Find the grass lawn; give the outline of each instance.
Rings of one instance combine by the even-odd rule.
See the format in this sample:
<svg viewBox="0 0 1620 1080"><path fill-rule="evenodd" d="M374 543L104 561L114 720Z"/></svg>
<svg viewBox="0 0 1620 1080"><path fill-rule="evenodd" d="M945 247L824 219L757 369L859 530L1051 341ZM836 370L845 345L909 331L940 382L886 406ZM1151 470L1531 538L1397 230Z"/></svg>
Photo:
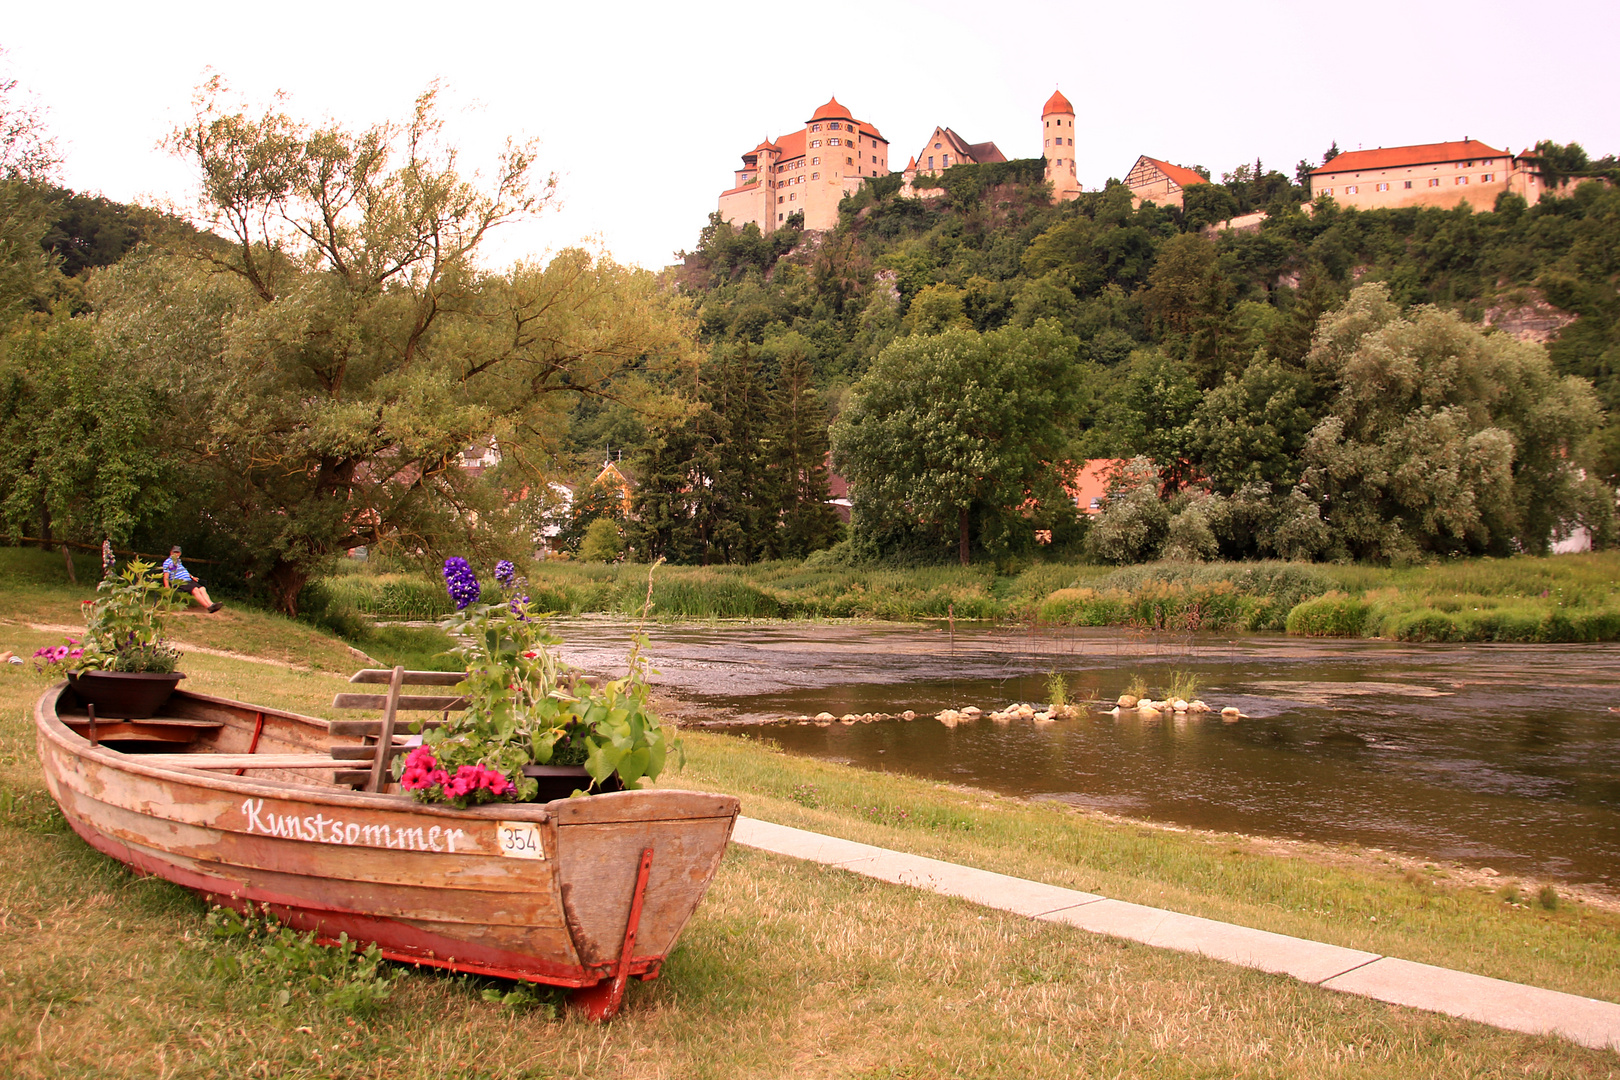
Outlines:
<svg viewBox="0 0 1620 1080"><path fill-rule="evenodd" d="M201 903L177 887L132 875L73 836L44 791L33 749L32 704L52 678L12 666L0 671L0 840L8 855L0 881L0 1075L11 1077L759 1077L850 1078L1003 1077L1620 1077L1620 1056L1332 993L1279 977L1053 926L818 866L733 848L660 981L633 986L626 1011L607 1028L553 1015L554 997L525 1008L484 1000L494 981L409 970L375 1014L354 1016L276 978L225 973L218 961L248 948L210 937ZM1600 997L1620 999L1620 918L1585 905L1517 906L1444 877L1245 840L1165 830L788 757L761 743L697 733L687 736L689 765L665 783L737 792L750 815L1156 905ZM331 639L299 645L306 628L243 610L178 637L237 653L261 644L277 664L192 654L182 663L195 689L322 714L352 662ZM23 625L70 622L77 593L0 585L0 647L29 651L58 637Z"/></svg>

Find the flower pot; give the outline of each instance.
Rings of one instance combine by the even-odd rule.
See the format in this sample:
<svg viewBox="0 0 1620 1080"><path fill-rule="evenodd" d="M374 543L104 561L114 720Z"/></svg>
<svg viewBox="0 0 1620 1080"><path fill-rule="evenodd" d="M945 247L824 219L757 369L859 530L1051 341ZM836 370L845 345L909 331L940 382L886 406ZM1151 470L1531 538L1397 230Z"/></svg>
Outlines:
<svg viewBox="0 0 1620 1080"><path fill-rule="evenodd" d="M129 673L89 670L68 674L68 680L81 703L95 706L99 719L142 719L154 716L169 699L179 681L187 676L182 673Z"/></svg>
<svg viewBox="0 0 1620 1080"><path fill-rule="evenodd" d="M543 802L570 797L575 790L586 790L593 781L583 765L568 766L530 765L523 768L524 775L537 780L539 787L534 801ZM597 793L624 790L617 774L613 774L597 789Z"/></svg>

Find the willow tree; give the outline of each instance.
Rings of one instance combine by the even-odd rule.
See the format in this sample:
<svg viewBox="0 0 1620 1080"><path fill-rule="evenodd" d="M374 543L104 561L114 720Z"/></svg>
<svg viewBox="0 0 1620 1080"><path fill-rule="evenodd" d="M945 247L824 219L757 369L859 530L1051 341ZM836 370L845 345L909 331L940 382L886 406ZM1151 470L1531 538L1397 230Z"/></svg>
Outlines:
<svg viewBox="0 0 1620 1080"><path fill-rule="evenodd" d="M684 355L691 337L683 305L658 287L651 275L578 250L565 250L549 262L490 272L479 260L494 229L544 209L554 194L555 178L537 175L532 147L509 142L488 174L465 173L436 116L432 91L420 97L409 120L353 130L338 124L307 125L273 108L255 116L223 106L224 87L215 79L198 91L195 119L171 134L170 149L193 165L201 182L196 218L207 232L187 247L136 254L104 277L98 293L103 344L123 371L146 376L168 401L162 450L183 466L183 489L193 513L234 550L242 569L265 583L279 608L293 613L301 587L322 563L343 549L389 541L429 553L501 540L498 493L481 492L456 464L462 450L493 437L507 458L540 462L563 424L569 395L609 393L621 372Z"/></svg>

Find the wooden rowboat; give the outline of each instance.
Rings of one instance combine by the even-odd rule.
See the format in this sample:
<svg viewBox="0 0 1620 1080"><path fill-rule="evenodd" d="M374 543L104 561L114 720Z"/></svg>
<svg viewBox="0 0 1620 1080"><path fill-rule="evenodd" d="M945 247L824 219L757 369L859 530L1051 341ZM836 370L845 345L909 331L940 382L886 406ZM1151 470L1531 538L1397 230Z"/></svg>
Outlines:
<svg viewBox="0 0 1620 1080"><path fill-rule="evenodd" d="M333 778L356 764L325 720L180 690L155 718L127 721L89 715L65 681L42 694L35 711L38 750L48 788L74 830L95 848L144 873L161 876L227 906L264 905L286 924L333 942L343 932L353 941L376 944L389 959L573 988L575 1005L599 1020L616 1013L629 977L653 980L719 867L739 807L734 797L677 790L639 790L539 803L497 803L462 810L418 803L406 795L353 791Z"/></svg>

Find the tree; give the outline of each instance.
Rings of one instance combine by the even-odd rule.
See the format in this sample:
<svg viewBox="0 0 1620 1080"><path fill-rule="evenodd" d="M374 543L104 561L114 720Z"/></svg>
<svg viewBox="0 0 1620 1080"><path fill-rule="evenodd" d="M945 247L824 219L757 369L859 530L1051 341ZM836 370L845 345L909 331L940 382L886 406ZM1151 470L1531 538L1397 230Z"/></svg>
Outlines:
<svg viewBox="0 0 1620 1080"><path fill-rule="evenodd" d="M1110 478L1108 493L1104 500L1102 513L1088 531L1084 541L1087 552L1104 561L1121 564L1149 561L1158 556L1168 537L1171 523L1169 508L1161 497L1161 474L1152 461L1140 456L1122 464Z"/></svg>
<svg viewBox="0 0 1620 1080"><path fill-rule="evenodd" d="M1313 430L1304 451L1305 479L1320 498L1326 522L1354 557L1407 560L1425 552L1507 554L1517 550L1543 553L1554 532L1573 524L1590 524L1603 531L1613 507L1585 477L1591 438L1601 415L1590 384L1578 378L1557 376L1543 348L1485 332L1438 308L1419 308L1404 317L1381 283L1359 286L1342 309L1325 317L1307 364L1330 375L1336 388L1324 419Z"/></svg>
<svg viewBox="0 0 1620 1080"><path fill-rule="evenodd" d="M811 382L811 368L802 352L789 351L780 358L780 369L770 401L770 430L766 467L774 473L778 520L766 543L767 557L802 558L835 542L840 527L836 512L830 504L828 459L829 449L828 419Z"/></svg>
<svg viewBox="0 0 1620 1080"><path fill-rule="evenodd" d="M598 517L589 525L579 549L579 560L586 562L616 562L623 554L622 532L618 522L608 517Z"/></svg>
<svg viewBox="0 0 1620 1080"><path fill-rule="evenodd" d="M984 335L966 329L895 341L876 360L832 430L834 462L850 482L858 529L888 526L955 533L959 562L968 565L972 544L970 522L978 518L980 541L1005 541L1026 503L1060 490L1052 463L1063 445L1061 424L1070 411L1077 378L1075 356L1078 343L1047 321L1029 329L1007 328Z"/></svg>
<svg viewBox="0 0 1620 1080"><path fill-rule="evenodd" d="M175 470L151 453L149 442L160 406L158 396L138 378L112 376L97 352L92 321L61 313L13 331L0 355L0 501L0 516L15 536L33 532L42 540L61 539L96 542L109 537L116 543L127 543L140 525L162 519L174 503Z"/></svg>
<svg viewBox="0 0 1620 1080"><path fill-rule="evenodd" d="M122 369L145 371L165 393L172 417L159 434L170 460L184 462L190 512L230 545L242 570L265 584L278 608L294 613L302 584L325 562L344 548L389 541L434 556L449 546L472 550L510 542L502 532L475 526L499 507L499 498L455 467L461 449L494 436L508 453L537 456L554 443L564 404L573 395L605 393L626 367L683 357L690 341L681 303L659 290L652 276L576 250L563 251L545 266L521 264L502 274L481 270L477 258L493 230L544 205L554 181L534 181L531 149L510 144L483 182L463 177L455 148L443 144L431 90L419 99L410 120L353 131L336 124L313 128L273 109L255 117L223 106L224 87L215 79L199 91L195 120L173 133L170 143L202 176L198 220L229 240L125 258L97 290L104 341Z"/></svg>
<svg viewBox="0 0 1620 1080"><path fill-rule="evenodd" d="M1216 491L1229 494L1252 482L1290 486L1300 479L1300 456L1316 419L1310 408L1313 386L1307 377L1263 356L1247 367L1241 376L1229 375L1222 385L1208 392L1195 410L1189 449L1198 469Z"/></svg>

